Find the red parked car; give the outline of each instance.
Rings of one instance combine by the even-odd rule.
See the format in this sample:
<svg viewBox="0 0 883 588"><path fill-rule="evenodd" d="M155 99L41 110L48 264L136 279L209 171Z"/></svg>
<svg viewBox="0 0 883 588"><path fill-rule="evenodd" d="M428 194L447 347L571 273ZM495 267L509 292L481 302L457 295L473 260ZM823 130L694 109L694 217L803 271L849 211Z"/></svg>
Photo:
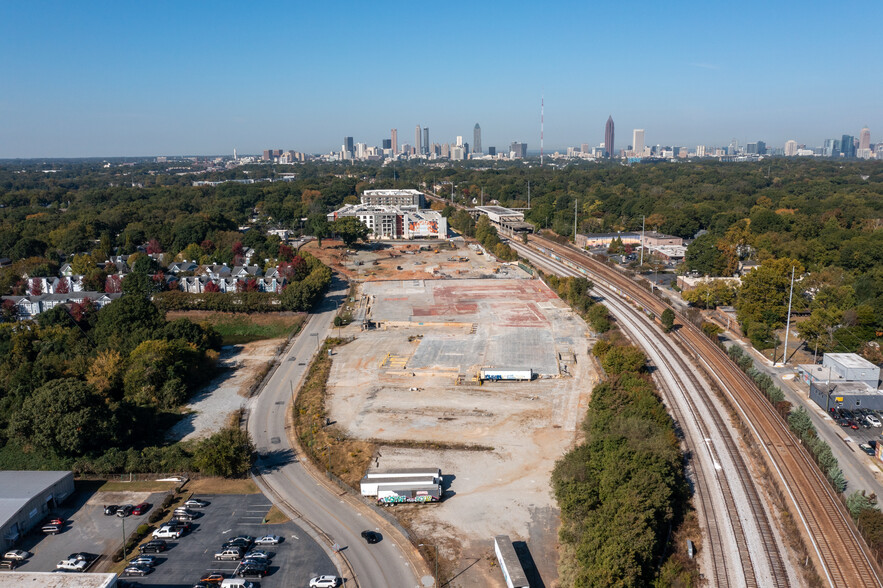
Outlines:
<svg viewBox="0 0 883 588"><path fill-rule="evenodd" d="M133 509L131 514L138 516L145 514L149 510L151 506L149 503L144 502L137 505Z"/></svg>

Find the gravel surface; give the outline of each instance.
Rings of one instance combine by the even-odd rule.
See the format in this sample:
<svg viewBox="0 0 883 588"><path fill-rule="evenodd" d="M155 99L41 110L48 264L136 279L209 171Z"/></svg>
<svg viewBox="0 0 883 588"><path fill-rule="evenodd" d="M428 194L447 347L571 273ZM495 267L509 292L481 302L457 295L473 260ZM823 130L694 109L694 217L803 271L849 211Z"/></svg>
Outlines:
<svg viewBox="0 0 883 588"><path fill-rule="evenodd" d="M186 408L192 412L169 430L168 437L172 440L187 440L210 436L226 425L231 414L245 405L246 400L245 396L257 373L276 356L276 351L285 341L281 339L271 339L223 348L219 359L220 366L227 369L192 397Z"/></svg>

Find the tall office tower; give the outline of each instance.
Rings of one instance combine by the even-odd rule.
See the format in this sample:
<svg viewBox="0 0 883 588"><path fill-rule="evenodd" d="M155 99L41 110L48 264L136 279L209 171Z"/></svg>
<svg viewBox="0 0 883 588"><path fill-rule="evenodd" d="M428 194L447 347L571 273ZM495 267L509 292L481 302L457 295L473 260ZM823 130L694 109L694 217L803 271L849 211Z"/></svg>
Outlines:
<svg viewBox="0 0 883 588"><path fill-rule="evenodd" d="M392 147L392 140L390 139L383 139L382 142L382 148L385 149L391 149Z"/></svg>
<svg viewBox="0 0 883 588"><path fill-rule="evenodd" d="M462 146L463 144L463 140L462 136L457 136L455 145L458 146Z"/></svg>
<svg viewBox="0 0 883 588"><path fill-rule="evenodd" d="M859 149L865 150L866 149L870 149L870 132L868 127L863 127L860 133Z"/></svg>
<svg viewBox="0 0 883 588"><path fill-rule="evenodd" d="M757 141L757 153L758 155L762 155L766 154L766 145L764 141Z"/></svg>
<svg viewBox="0 0 883 588"><path fill-rule="evenodd" d="M589 146L587 143L582 143L580 149L581 154L586 154L590 153Z"/></svg>
<svg viewBox="0 0 883 588"><path fill-rule="evenodd" d="M394 155L398 153L397 130L398 129L391 129L391 138L392 152Z"/></svg>
<svg viewBox="0 0 883 588"><path fill-rule="evenodd" d="M496 156L496 149L494 146L490 146L488 149L488 155L492 156Z"/></svg>
<svg viewBox="0 0 883 588"><path fill-rule="evenodd" d="M841 152L843 157L850 158L856 158L856 150L855 146L854 137L849 135L843 135L841 139Z"/></svg>
<svg viewBox="0 0 883 588"><path fill-rule="evenodd" d="M605 151L606 157L611 158L614 156L614 123L611 115L608 119L606 123L605 130Z"/></svg>
<svg viewBox="0 0 883 588"><path fill-rule="evenodd" d="M746 153L749 154L757 154L758 152L758 147L757 142L748 142L746 145Z"/></svg>
<svg viewBox="0 0 883 588"><path fill-rule="evenodd" d="M351 152L353 152L354 148L354 144L353 137L345 137L344 140L344 147L345 147L344 151Z"/></svg>
<svg viewBox="0 0 883 588"><path fill-rule="evenodd" d="M510 157L515 158L527 158L527 144L515 141L510 144Z"/></svg>
<svg viewBox="0 0 883 588"><path fill-rule="evenodd" d="M784 156L793 156L797 155L797 144L795 140L790 140L785 143L784 150Z"/></svg>
<svg viewBox="0 0 883 588"><path fill-rule="evenodd" d="M422 153L421 146L421 126L418 124L415 131L415 143L414 147L417 154Z"/></svg>
<svg viewBox="0 0 883 588"><path fill-rule="evenodd" d="M477 122L474 127L474 131L473 152L476 153L482 153L481 134L481 128Z"/></svg>
<svg viewBox="0 0 883 588"><path fill-rule="evenodd" d="M633 129L633 151L634 155L639 157L643 156L644 148L644 129Z"/></svg>
<svg viewBox="0 0 883 588"><path fill-rule="evenodd" d="M424 126L423 131L423 140L422 147L424 155L430 155L429 132L429 128Z"/></svg>
<svg viewBox="0 0 883 588"><path fill-rule="evenodd" d="M706 155L706 146L704 145L698 145L696 151L697 158L698 157L705 157Z"/></svg>

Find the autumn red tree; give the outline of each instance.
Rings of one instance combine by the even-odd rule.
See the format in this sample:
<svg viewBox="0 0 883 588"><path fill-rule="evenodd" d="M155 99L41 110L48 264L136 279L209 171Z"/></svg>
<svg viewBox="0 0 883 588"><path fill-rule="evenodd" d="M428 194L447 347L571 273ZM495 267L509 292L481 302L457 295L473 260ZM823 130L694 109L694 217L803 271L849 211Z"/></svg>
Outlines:
<svg viewBox="0 0 883 588"><path fill-rule="evenodd" d="M43 293L42 288L42 280L33 279L31 282L30 291L30 295L34 296L38 296Z"/></svg>
<svg viewBox="0 0 883 588"><path fill-rule="evenodd" d="M116 274L107 276L105 283L105 293L121 293L121 279L119 275Z"/></svg>
<svg viewBox="0 0 883 588"><path fill-rule="evenodd" d="M66 277L62 277L59 281L55 288L55 292L64 294L70 292L70 285L68 280Z"/></svg>
<svg viewBox="0 0 883 588"><path fill-rule="evenodd" d="M162 247L157 239L154 238L149 240L146 249L146 254L155 254L162 253L163 251Z"/></svg>
<svg viewBox="0 0 883 588"><path fill-rule="evenodd" d="M209 293L213 293L220 292L220 289L218 285L211 281L207 283L206 284L204 288L204 292Z"/></svg>

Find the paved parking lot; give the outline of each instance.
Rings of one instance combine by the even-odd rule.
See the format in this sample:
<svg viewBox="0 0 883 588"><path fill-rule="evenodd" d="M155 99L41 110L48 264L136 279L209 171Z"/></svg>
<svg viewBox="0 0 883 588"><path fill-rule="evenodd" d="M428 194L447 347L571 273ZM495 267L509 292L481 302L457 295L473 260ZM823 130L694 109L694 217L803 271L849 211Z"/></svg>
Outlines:
<svg viewBox="0 0 883 588"><path fill-rule="evenodd" d="M272 505L263 495L227 495L199 496L212 504L200 510L204 513L194 520L191 532L176 541L168 541L171 548L158 556L158 563L154 572L143 578L126 578L135 585L189 588L206 573L219 572L230 578L237 562L214 561L214 553L219 550L224 541L237 535L245 534L257 537L268 534L280 535L285 539L280 545L260 547L272 554L270 573L257 584L262 588L306 588L311 577L323 574L336 574L336 568L320 546L296 524L290 522L282 524L261 524Z"/></svg>
<svg viewBox="0 0 883 588"><path fill-rule="evenodd" d="M155 506L164 498L164 493L94 493L88 490L79 490L59 508L55 512L68 521L62 533L51 536L44 536L39 533L39 525L36 533L29 534L18 547L33 552L33 557L23 563L20 569L24 571L50 572L56 569L56 564L71 553L84 552L95 554L111 553L122 544L123 532L123 524L128 535L139 525L147 522L150 511L145 516L130 516L123 520L115 516L104 516L104 499L109 504L137 504L141 502L148 502ZM101 565L108 556L103 556L102 560L93 565L93 569Z"/></svg>
<svg viewBox="0 0 883 588"><path fill-rule="evenodd" d="M883 441L880 434L883 433L883 428L868 426L864 421L853 412L852 419L858 426L857 430L847 426L840 425L839 419L834 421L833 425L842 427L843 433L853 440L857 444L867 444L870 440L879 441ZM876 411L872 413L883 421L883 411ZM832 412L831 417L835 416Z"/></svg>

